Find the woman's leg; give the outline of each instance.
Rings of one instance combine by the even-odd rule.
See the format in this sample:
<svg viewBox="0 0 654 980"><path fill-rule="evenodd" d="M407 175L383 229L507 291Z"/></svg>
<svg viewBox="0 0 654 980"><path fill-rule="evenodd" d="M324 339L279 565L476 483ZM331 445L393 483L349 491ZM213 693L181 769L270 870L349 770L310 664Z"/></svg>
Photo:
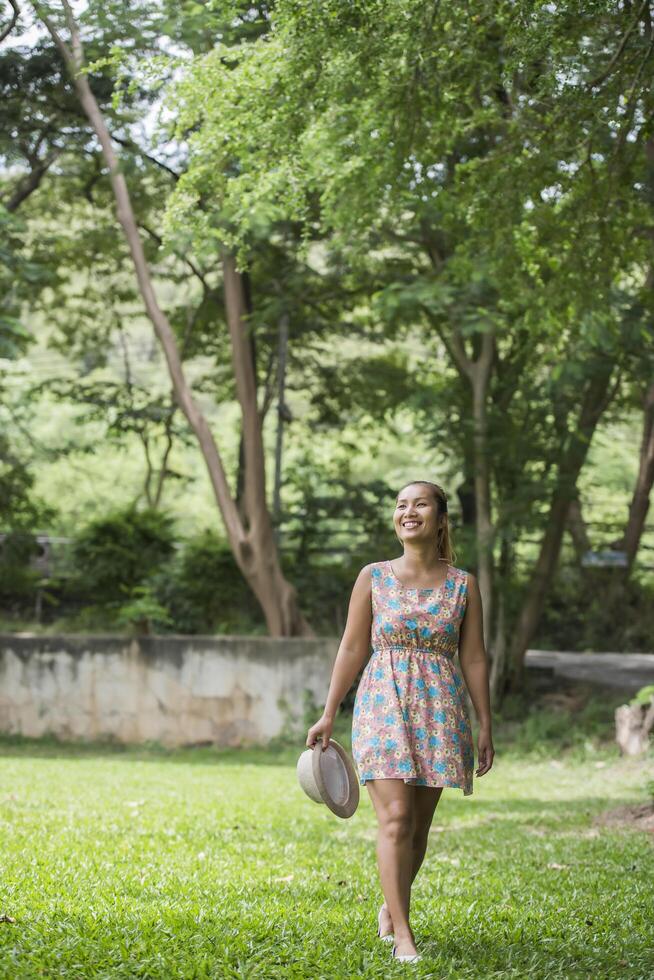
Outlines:
<svg viewBox="0 0 654 980"><path fill-rule="evenodd" d="M413 845L415 830L415 800L417 787L407 784L401 779L390 778L366 782L378 819L377 854L381 885L392 921L398 954L416 953L415 940L409 924L410 897L413 863Z"/></svg>
<svg viewBox="0 0 654 980"><path fill-rule="evenodd" d="M415 787L414 810L414 831L412 843L412 873L411 882L414 881L423 862L428 844L428 837L435 810L441 798L443 787ZM383 935L393 932L393 919L385 902L382 912L380 923Z"/></svg>
<svg viewBox="0 0 654 980"><path fill-rule="evenodd" d="M413 882L423 861L427 849L428 837L435 810L443 791L443 787L434 787L416 786L415 804L415 818L413 842L413 860L411 881Z"/></svg>

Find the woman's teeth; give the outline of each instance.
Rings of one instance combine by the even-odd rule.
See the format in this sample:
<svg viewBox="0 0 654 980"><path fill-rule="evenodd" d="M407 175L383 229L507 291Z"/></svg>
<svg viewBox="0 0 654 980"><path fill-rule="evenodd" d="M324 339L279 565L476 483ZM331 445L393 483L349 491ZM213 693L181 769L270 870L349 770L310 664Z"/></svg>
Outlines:
<svg viewBox="0 0 654 980"><path fill-rule="evenodd" d="M419 526L421 522L413 521L409 521L411 522L405 522L403 526L406 528L411 528Z"/></svg>

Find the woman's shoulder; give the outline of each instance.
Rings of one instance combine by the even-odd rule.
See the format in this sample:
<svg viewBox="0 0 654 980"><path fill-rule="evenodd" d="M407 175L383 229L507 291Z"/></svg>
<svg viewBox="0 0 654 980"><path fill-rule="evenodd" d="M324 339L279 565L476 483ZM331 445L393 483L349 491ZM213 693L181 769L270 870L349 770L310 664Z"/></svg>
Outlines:
<svg viewBox="0 0 654 980"><path fill-rule="evenodd" d="M359 572L359 578L373 583L380 580L383 577L386 561L380 560L382 561L374 561L362 566Z"/></svg>
<svg viewBox="0 0 654 980"><path fill-rule="evenodd" d="M389 572L389 562L385 559L371 562L363 567L359 573L360 577L364 578L370 586L373 592L381 588L385 588L393 584L393 579Z"/></svg>
<svg viewBox="0 0 654 980"><path fill-rule="evenodd" d="M464 587L468 587L468 586L474 577L472 573L465 569L454 565L449 565L452 571L456 580L460 582Z"/></svg>

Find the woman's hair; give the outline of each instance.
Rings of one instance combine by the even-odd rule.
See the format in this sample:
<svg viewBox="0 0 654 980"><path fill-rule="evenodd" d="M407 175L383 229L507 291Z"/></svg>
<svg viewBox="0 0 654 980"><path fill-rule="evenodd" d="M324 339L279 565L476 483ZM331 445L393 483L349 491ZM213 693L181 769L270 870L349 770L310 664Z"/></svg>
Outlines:
<svg viewBox="0 0 654 980"><path fill-rule="evenodd" d="M449 523L447 496L443 488L436 484L429 481L421 480L414 480L406 482L401 489L414 484L429 486L438 506L438 514L439 518L444 514L444 520L438 531L436 545L437 543L438 556L451 564L455 562L457 557L452 545Z"/></svg>

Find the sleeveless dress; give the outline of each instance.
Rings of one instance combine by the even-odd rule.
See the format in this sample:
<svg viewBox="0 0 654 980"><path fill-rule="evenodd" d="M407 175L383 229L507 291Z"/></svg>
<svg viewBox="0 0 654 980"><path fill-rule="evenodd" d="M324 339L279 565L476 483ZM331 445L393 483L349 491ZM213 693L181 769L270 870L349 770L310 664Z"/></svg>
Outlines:
<svg viewBox="0 0 654 980"><path fill-rule="evenodd" d="M374 779L399 778L412 785L462 788L464 797L472 794L474 755L471 725L464 694L464 684L456 660L460 628L467 602L467 572L448 564L446 581L437 589L405 588L396 577L388 560L371 564L372 600L371 655L362 673L355 698L352 728L352 753L361 784Z"/></svg>

